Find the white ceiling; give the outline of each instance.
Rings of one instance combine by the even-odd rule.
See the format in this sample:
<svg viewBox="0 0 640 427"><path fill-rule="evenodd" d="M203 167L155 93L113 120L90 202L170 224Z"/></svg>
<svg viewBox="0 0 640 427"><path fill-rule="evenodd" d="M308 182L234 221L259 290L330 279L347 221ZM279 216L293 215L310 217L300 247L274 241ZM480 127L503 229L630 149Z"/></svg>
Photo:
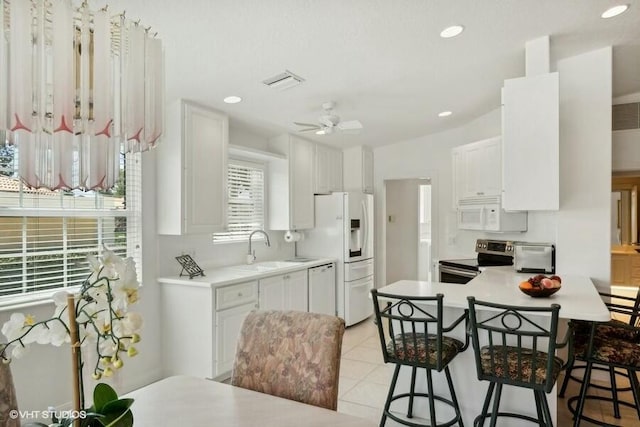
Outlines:
<svg viewBox="0 0 640 427"><path fill-rule="evenodd" d="M311 139L343 147L361 144L374 146L392 143L456 127L500 106L500 87L504 79L524 76L524 42L550 34L552 70L557 60L610 45L614 46L614 97L640 91L640 0L625 0L632 5L624 15L606 20L599 17L604 10L624 0L238 0L116 0L108 2L111 12L126 10L128 17L141 19L144 26L152 26L165 45L167 101L185 98L222 110L230 116L232 126L246 127L258 134L267 136L298 130L293 121L315 122L325 101L337 101L336 111L344 120L359 119L365 127L359 135L306 135ZM279 93L261 82L287 69L306 79L302 85ZM439 34L443 27L460 23L466 28L461 36L451 39L440 39ZM222 99L229 95L242 96L243 102L233 105L223 104ZM449 109L455 113L447 118L437 118L437 112Z"/></svg>

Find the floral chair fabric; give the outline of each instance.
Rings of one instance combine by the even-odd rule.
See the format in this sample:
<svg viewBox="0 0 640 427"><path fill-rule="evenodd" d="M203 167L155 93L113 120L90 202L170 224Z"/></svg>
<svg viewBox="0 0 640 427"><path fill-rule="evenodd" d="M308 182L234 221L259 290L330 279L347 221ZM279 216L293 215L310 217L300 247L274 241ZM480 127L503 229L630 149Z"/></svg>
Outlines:
<svg viewBox="0 0 640 427"><path fill-rule="evenodd" d="M607 364L620 365L635 369L640 369L640 340L638 340L638 331L631 328L623 322L612 321L605 324L596 326L593 345L593 352L591 360L596 363L598 362ZM590 334L590 325L584 330L577 326L574 338L574 346L576 358L582 360L586 360Z"/></svg>
<svg viewBox="0 0 640 427"><path fill-rule="evenodd" d="M548 354L544 352L538 351L534 354L532 350L528 349L520 349L521 357L518 357L518 348L507 346L495 346L493 349L493 355L490 348L486 347L481 348L480 354L482 370L485 375L494 376L498 378L508 379L513 382L521 382L526 385L534 382L532 378L534 360L535 358L535 384L544 384L547 380L548 375L546 366L548 358ZM564 361L554 356L553 368L550 374L554 383L563 367Z"/></svg>
<svg viewBox="0 0 640 427"><path fill-rule="evenodd" d="M415 342L411 333L396 334L394 338L387 343L386 350L389 357L400 361L424 363L434 366L437 364L437 353L436 344L437 338L435 334L430 334L425 338L425 333L417 333ZM447 365L464 347L464 343L456 339L444 336L442 338L442 364Z"/></svg>
<svg viewBox="0 0 640 427"><path fill-rule="evenodd" d="M20 420L10 417L10 412L17 409L17 400L12 377L9 365L0 361L0 426L5 427L20 427Z"/></svg>
<svg viewBox="0 0 640 427"><path fill-rule="evenodd" d="M338 386L342 339L345 327L344 320L335 316L293 311L254 311L248 315L243 324L238 342L231 381L232 385L334 410L337 408Z"/></svg>

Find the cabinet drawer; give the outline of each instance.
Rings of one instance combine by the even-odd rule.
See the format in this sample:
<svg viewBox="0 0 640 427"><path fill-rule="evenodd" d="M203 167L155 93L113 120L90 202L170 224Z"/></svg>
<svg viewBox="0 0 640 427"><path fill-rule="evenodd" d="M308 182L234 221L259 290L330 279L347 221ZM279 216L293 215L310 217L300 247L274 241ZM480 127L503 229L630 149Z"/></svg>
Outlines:
<svg viewBox="0 0 640 427"><path fill-rule="evenodd" d="M636 255L631 255L630 258L631 258L631 262L632 268L636 268L640 269L640 256Z"/></svg>
<svg viewBox="0 0 640 427"><path fill-rule="evenodd" d="M253 281L216 289L216 310L220 310L252 302L256 302L258 298L258 281Z"/></svg>

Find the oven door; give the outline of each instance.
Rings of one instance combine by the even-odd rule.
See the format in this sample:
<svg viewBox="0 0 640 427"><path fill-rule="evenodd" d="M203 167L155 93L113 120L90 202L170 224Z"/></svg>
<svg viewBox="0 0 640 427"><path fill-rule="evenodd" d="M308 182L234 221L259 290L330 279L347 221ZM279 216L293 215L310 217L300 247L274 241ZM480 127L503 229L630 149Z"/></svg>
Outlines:
<svg viewBox="0 0 640 427"><path fill-rule="evenodd" d="M463 284L467 283L477 276L480 272L466 269L439 264L439 282L450 283Z"/></svg>

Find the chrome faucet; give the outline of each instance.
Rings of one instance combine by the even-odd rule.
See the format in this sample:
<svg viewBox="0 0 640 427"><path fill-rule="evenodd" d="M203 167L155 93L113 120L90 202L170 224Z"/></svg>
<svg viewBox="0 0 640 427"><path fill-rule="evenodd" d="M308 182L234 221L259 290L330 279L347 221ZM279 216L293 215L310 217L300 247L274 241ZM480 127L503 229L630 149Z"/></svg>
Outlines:
<svg viewBox="0 0 640 427"><path fill-rule="evenodd" d="M255 250L252 251L252 237L257 233L262 234L264 235L266 239L265 243L267 247L270 247L270 242L268 234L265 231L261 230L255 230L250 234L249 239L248 255L247 257L248 263L251 263L256 260Z"/></svg>

